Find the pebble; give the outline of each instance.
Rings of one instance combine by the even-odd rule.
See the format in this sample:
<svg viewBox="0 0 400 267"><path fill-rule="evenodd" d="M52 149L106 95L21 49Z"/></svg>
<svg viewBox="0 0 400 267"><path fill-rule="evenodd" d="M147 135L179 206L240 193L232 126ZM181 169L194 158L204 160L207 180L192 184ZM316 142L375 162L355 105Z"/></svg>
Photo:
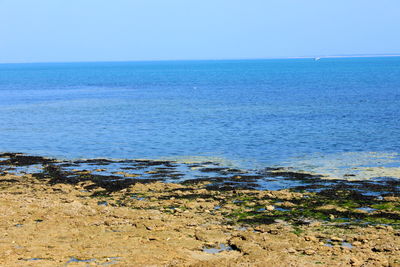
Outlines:
<svg viewBox="0 0 400 267"><path fill-rule="evenodd" d="M305 241L313 241L317 242L319 240L314 236L306 236L304 237Z"/></svg>

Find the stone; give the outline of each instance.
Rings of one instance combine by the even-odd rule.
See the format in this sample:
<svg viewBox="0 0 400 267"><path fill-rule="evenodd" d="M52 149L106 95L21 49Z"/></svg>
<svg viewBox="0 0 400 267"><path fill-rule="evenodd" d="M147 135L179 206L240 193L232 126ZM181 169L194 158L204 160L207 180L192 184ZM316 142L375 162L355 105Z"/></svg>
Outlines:
<svg viewBox="0 0 400 267"><path fill-rule="evenodd" d="M333 235L330 239L334 242L342 242L345 241L341 238L334 236Z"/></svg>
<svg viewBox="0 0 400 267"><path fill-rule="evenodd" d="M293 203L288 201L284 201L286 202L281 203L281 207L290 208L296 207L297 206Z"/></svg>
<svg viewBox="0 0 400 267"><path fill-rule="evenodd" d="M269 205L264 208L268 211L272 211L275 210L275 207L271 205Z"/></svg>
<svg viewBox="0 0 400 267"><path fill-rule="evenodd" d="M312 249L306 249L305 251L304 249L304 254L309 255L309 256L312 255L316 254L316 251Z"/></svg>
<svg viewBox="0 0 400 267"><path fill-rule="evenodd" d="M360 266L362 265L362 261L361 261L358 259L354 257L350 258L350 264L353 266Z"/></svg>
<svg viewBox="0 0 400 267"><path fill-rule="evenodd" d="M304 237L305 241L310 241L317 242L320 240L314 236L306 236Z"/></svg>

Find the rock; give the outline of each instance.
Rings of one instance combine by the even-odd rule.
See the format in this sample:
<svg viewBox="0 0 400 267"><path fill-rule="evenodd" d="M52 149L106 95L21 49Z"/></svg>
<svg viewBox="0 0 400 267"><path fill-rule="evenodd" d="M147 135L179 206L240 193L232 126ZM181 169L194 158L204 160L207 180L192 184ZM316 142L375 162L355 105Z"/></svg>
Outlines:
<svg viewBox="0 0 400 267"><path fill-rule="evenodd" d="M335 236L332 236L330 239L334 242L343 242L343 239Z"/></svg>
<svg viewBox="0 0 400 267"><path fill-rule="evenodd" d="M126 173L122 174L125 176L123 177L131 177L131 178L135 177L139 177L141 175L138 174Z"/></svg>
<svg viewBox="0 0 400 267"><path fill-rule="evenodd" d="M196 230L195 234L195 238L200 241L206 242L217 243L225 243L227 239L229 236L224 233L223 231L217 230L206 230L208 231L200 230Z"/></svg>
<svg viewBox="0 0 400 267"><path fill-rule="evenodd" d="M269 205L264 208L268 211L272 211L275 210L275 207L271 205Z"/></svg>
<svg viewBox="0 0 400 267"><path fill-rule="evenodd" d="M344 212L347 211L347 210L341 207L333 205L323 205L325 206L321 206L315 209L318 210L323 211L332 210L340 212Z"/></svg>
<svg viewBox="0 0 400 267"><path fill-rule="evenodd" d="M400 200L400 197L388 196L383 198L385 199L383 200L387 201L391 201L395 202Z"/></svg>
<svg viewBox="0 0 400 267"><path fill-rule="evenodd" d="M395 258L391 258L389 261L389 266L392 267L400 267L400 262L399 260Z"/></svg>
<svg viewBox="0 0 400 267"><path fill-rule="evenodd" d="M54 190L52 191L59 191L63 193L70 193L72 191L72 187L70 185L62 184L55 184L57 185L53 185L52 189Z"/></svg>
<svg viewBox="0 0 400 267"><path fill-rule="evenodd" d="M380 244L382 245L377 245L372 248L373 251L376 252L391 252L395 250L395 248L391 245L393 244Z"/></svg>
<svg viewBox="0 0 400 267"><path fill-rule="evenodd" d="M321 222L317 221L314 221L310 223L310 227L318 227L322 225Z"/></svg>
<svg viewBox="0 0 400 267"><path fill-rule="evenodd" d="M213 209L215 205L214 203L207 202L203 202L200 204L200 208L204 209L211 210Z"/></svg>
<svg viewBox="0 0 400 267"><path fill-rule="evenodd" d="M306 249L305 251L304 249L304 254L309 255L309 256L312 255L316 254L316 251L312 249Z"/></svg>
<svg viewBox="0 0 400 267"><path fill-rule="evenodd" d="M248 206L252 207L256 206L256 203L255 202L251 202L247 204Z"/></svg>
<svg viewBox="0 0 400 267"><path fill-rule="evenodd" d="M350 260L350 264L353 266L360 266L362 265L362 261L361 261L358 259L354 257L353 256Z"/></svg>
<svg viewBox="0 0 400 267"><path fill-rule="evenodd" d="M290 208L296 207L297 206L293 203L288 201L284 201L286 202L281 203L281 207Z"/></svg>
<svg viewBox="0 0 400 267"><path fill-rule="evenodd" d="M311 241L316 242L320 240L314 236L306 236L304 237L305 241Z"/></svg>
<svg viewBox="0 0 400 267"><path fill-rule="evenodd" d="M254 229L255 231L263 233L267 232L269 229L268 227L264 225L259 225L261 226L256 226Z"/></svg>
<svg viewBox="0 0 400 267"><path fill-rule="evenodd" d="M280 219L276 219L275 218L274 223L284 225L288 225L288 222L285 221Z"/></svg>
<svg viewBox="0 0 400 267"><path fill-rule="evenodd" d="M200 204L196 202L189 202L185 204L185 207L189 209L196 209L201 206L200 205Z"/></svg>
<svg viewBox="0 0 400 267"><path fill-rule="evenodd" d="M357 241L360 241L364 243L367 243L369 238L368 237L364 235L361 235L355 238Z"/></svg>
<svg viewBox="0 0 400 267"><path fill-rule="evenodd" d="M183 210L179 208L175 208L174 211L176 213L181 213L182 211Z"/></svg>
<svg viewBox="0 0 400 267"><path fill-rule="evenodd" d="M237 206L232 204L227 204L223 206L223 209L232 210L237 209Z"/></svg>
<svg viewBox="0 0 400 267"><path fill-rule="evenodd" d="M230 245L235 247L245 255L260 256L261 256L266 253L265 252L262 248L255 244L251 242L247 242L242 239L238 237L235 237L231 239L230 238L229 243Z"/></svg>
<svg viewBox="0 0 400 267"><path fill-rule="evenodd" d="M282 198L295 198L291 192L275 192L277 204L264 197L266 193L251 190L211 191L205 190L203 195L198 194L199 188L204 188L204 184L187 185L171 185L162 183L134 184L127 189L113 191L104 198L102 194L106 190L91 182L79 182L77 187L70 185L53 185L39 185L38 180L25 180L17 177L16 186L0 184L0 205L0 212L7 220L0 220L0 265L9 266L26 262L17 259L30 259L34 257L47 258L36 262L42 266L65 264L71 254L82 259L99 259L92 262L82 262L77 265L101 264L107 261L122 266L140 266L144 264L158 266L198 266L203 265L226 266L307 266L320 264L326 266L386 266L399 267L400 233L398 229L359 225L342 225L345 228L320 220L321 227L316 227L315 220L305 220L310 217L294 216L286 222L278 221L281 217L272 215L273 211L254 213L257 224L249 224L229 215L234 212L239 214L243 212L244 204L233 205L234 199L250 199L260 207L289 206L297 201L282 200ZM229 250L213 255L202 251L206 247L215 248L230 245ZM147 197L144 201L131 196L142 196L141 192ZM99 201L108 201L108 206L98 206ZM313 194L309 194L305 202L313 201ZM197 201L196 196L204 197L205 201ZM335 211L327 211L323 213L336 215ZM35 222L38 218L43 219L42 223ZM72 190L67 195L61 191ZM221 207L219 211L215 210L216 205ZM350 251L348 243L354 246Z"/></svg>
<svg viewBox="0 0 400 267"><path fill-rule="evenodd" d="M279 231L276 229L271 229L267 231L269 232L267 233L274 235L278 235Z"/></svg>

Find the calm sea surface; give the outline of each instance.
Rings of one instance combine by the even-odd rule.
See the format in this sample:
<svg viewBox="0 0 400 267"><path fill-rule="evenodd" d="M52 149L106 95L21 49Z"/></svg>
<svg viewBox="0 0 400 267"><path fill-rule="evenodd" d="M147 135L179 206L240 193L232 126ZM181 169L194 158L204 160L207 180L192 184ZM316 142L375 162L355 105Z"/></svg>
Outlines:
<svg viewBox="0 0 400 267"><path fill-rule="evenodd" d="M323 59L316 61L310 59L219 61L179 61L157 62L25 64L0 64L0 151L22 152L70 159L99 157L118 158L216 158L244 167L262 167L300 162L311 167L322 163L324 158L333 161L358 161L360 165L369 165L399 167L400 139L400 58L364 58L360 59Z"/></svg>

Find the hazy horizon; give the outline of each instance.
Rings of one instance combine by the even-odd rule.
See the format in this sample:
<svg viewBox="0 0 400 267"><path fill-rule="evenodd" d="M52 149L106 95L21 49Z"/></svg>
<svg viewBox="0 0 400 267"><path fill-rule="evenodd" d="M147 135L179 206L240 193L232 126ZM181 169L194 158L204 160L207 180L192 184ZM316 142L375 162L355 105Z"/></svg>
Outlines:
<svg viewBox="0 0 400 267"><path fill-rule="evenodd" d="M24 62L0 62L0 64L44 64L49 63L47 64L56 63L117 63L122 62L120 63L129 62L152 62L185 61L230 61L261 60L298 59L310 59L319 58L323 59L336 58L368 58L391 57L400 57L400 52L399 54L391 53L386 54L374 54L356 55L358 54L350 55L342 55L308 56L279 57L252 58L225 58L211 59L213 58L207 59L208 58L202 59L158 59L150 60L152 59L146 60L108 60L102 61L98 60L82 61L46 61Z"/></svg>

